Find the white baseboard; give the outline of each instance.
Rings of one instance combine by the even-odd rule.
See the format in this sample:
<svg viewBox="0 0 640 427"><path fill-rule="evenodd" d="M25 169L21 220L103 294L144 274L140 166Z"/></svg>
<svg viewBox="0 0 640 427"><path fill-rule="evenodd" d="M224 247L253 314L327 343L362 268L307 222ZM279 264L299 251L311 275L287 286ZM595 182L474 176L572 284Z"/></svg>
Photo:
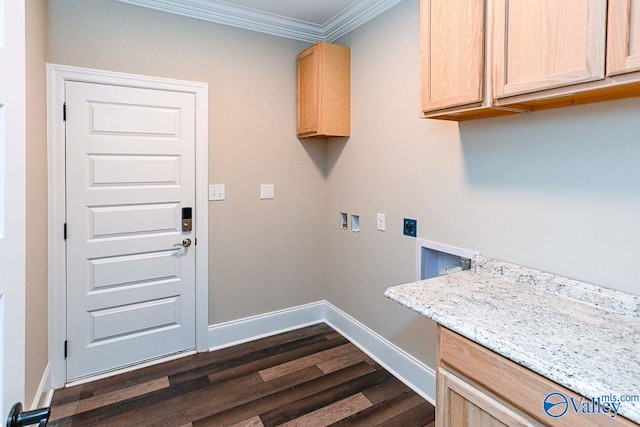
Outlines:
<svg viewBox="0 0 640 427"><path fill-rule="evenodd" d="M236 320L209 326L209 347L211 351L247 342L323 322L324 302L318 302Z"/></svg>
<svg viewBox="0 0 640 427"><path fill-rule="evenodd" d="M209 350L216 350L315 324L324 322L340 333L396 377L429 402L435 405L435 371L327 301L321 301L314 303L209 326Z"/></svg>
<svg viewBox="0 0 640 427"><path fill-rule="evenodd" d="M436 377L435 370L426 365L344 312L325 300L325 322L334 329L339 332L350 341L375 360L387 370L421 396L435 406Z"/></svg>
<svg viewBox="0 0 640 427"><path fill-rule="evenodd" d="M42 377L35 395L33 401L29 410L33 410L38 408L50 406L52 399L54 390L51 385L51 368L48 363L43 373Z"/></svg>

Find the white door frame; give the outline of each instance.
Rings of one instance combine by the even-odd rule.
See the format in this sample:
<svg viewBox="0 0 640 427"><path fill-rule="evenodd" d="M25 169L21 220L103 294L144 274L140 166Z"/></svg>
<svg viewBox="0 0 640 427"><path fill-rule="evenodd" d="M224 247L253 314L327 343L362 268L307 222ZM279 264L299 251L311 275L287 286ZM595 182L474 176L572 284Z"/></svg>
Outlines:
<svg viewBox="0 0 640 427"><path fill-rule="evenodd" d="M26 229L26 139L25 46L25 2L0 1L0 106L0 163L0 214L0 399L0 422L4 423L8 413L13 404L19 401L25 403L25 332L26 318L25 297L26 287L25 268L26 262L25 251Z"/></svg>
<svg viewBox="0 0 640 427"><path fill-rule="evenodd" d="M63 119L63 105L65 98L65 81L74 81L193 93L196 101L195 164L196 177L195 188L195 218L197 230L195 309L196 325L196 352L208 351L208 180L208 87L206 83L202 83L51 64L47 64L48 167L48 291L49 326L48 339L49 361L51 369L51 386L56 389L66 385L66 368L64 356L64 343L66 336L66 255L63 231L66 215L65 192L65 125Z"/></svg>

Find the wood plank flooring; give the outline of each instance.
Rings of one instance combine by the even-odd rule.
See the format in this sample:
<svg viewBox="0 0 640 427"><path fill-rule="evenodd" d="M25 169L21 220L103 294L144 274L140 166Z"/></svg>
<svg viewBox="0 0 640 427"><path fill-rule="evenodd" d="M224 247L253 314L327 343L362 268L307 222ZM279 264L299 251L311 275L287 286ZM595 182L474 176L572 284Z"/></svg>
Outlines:
<svg viewBox="0 0 640 427"><path fill-rule="evenodd" d="M54 391L49 426L194 426L326 426L333 425L356 426L434 426L434 407L411 390L347 340L324 323L213 352L202 353L89 383Z"/></svg>

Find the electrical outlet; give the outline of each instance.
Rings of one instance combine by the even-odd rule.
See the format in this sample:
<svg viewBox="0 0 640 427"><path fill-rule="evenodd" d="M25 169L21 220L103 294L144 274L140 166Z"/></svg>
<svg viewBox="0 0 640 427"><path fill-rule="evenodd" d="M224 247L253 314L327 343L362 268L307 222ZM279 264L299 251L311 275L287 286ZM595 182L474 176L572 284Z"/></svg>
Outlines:
<svg viewBox="0 0 640 427"><path fill-rule="evenodd" d="M417 236L417 220L413 219L404 218L404 223L403 234L408 236L415 237Z"/></svg>
<svg viewBox="0 0 640 427"><path fill-rule="evenodd" d="M377 230L382 231L386 231L386 223L385 214L379 213L377 215Z"/></svg>

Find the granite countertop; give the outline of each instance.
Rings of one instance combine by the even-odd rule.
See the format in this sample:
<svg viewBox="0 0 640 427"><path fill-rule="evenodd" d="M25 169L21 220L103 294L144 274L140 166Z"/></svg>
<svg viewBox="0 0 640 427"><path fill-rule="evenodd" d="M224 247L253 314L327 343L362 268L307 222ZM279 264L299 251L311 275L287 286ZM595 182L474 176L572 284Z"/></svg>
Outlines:
<svg viewBox="0 0 640 427"><path fill-rule="evenodd" d="M384 295L487 348L588 398L603 396L640 395L640 297L599 287L507 263L479 256L472 261L471 269L435 278L388 288ZM618 414L640 424L640 402L622 402Z"/></svg>

